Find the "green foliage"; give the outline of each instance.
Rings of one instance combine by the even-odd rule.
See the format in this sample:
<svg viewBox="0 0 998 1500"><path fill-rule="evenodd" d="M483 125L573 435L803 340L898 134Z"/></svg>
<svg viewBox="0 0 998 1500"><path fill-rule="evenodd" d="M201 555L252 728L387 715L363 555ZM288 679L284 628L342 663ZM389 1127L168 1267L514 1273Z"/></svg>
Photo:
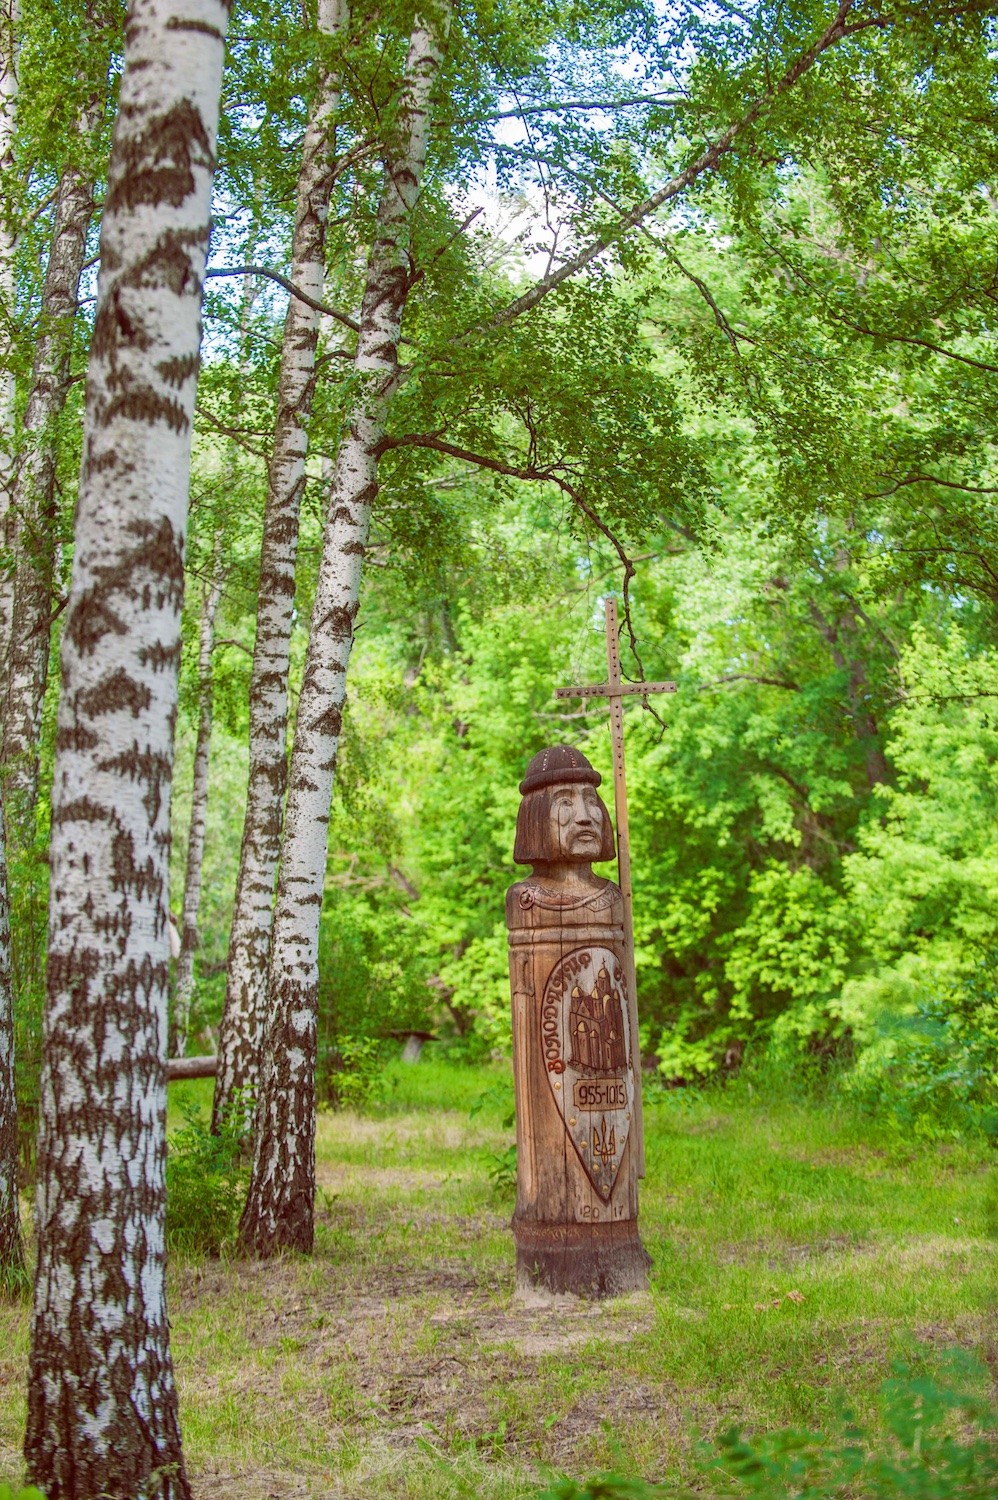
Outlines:
<svg viewBox="0 0 998 1500"><path fill-rule="evenodd" d="M494 1190L503 1197L515 1195L517 1182L517 1149L515 1143L502 1150L488 1154L488 1176Z"/></svg>
<svg viewBox="0 0 998 1500"><path fill-rule="evenodd" d="M381 1097L383 1061L392 1052L391 1039L429 1028L430 993L418 959L412 922L400 908L400 894L387 877L375 877L369 888L358 890L345 883L328 895L320 929L320 970L318 1031L317 1098L332 1108L366 1106Z"/></svg>
<svg viewBox="0 0 998 1500"><path fill-rule="evenodd" d="M913 1014L882 1013L876 1038L845 1083L850 1093L872 1110L894 1119L901 1130L932 1138L980 1132L998 1147L998 954L991 952L980 960L975 970L947 993L917 1004Z"/></svg>
<svg viewBox="0 0 998 1500"><path fill-rule="evenodd" d="M185 1126L169 1135L166 1169L166 1239L169 1250L186 1255L218 1255L234 1246L248 1178L245 1147L239 1123L243 1114L237 1110L215 1135L191 1096L180 1095L178 1101Z"/></svg>
<svg viewBox="0 0 998 1500"><path fill-rule="evenodd" d="M320 1045L316 1077L317 1097L321 1108L362 1110L381 1101L385 1093L384 1062L391 1051L381 1039L360 1035L339 1035L332 1037L324 1030Z"/></svg>
<svg viewBox="0 0 998 1500"><path fill-rule="evenodd" d="M493 1151L486 1152L487 1174L495 1192L503 1196L512 1196L516 1190L517 1149L515 1142ZM468 1112L469 1119L474 1119L486 1112L502 1111L502 1128L505 1132L512 1128L515 1120L514 1093L511 1083L505 1082L486 1089L476 1098Z"/></svg>
<svg viewBox="0 0 998 1500"><path fill-rule="evenodd" d="M705 1447L699 1468L711 1494L772 1500L830 1500L860 1494L867 1500L990 1500L998 1483L998 1445L996 1441L996 1415L982 1401L899 1365L882 1392L886 1428L894 1445L878 1451L867 1432L846 1414L835 1429L826 1434L789 1429L757 1438L744 1438L734 1429L720 1437L712 1453ZM538 1500L677 1500L691 1492L668 1483L655 1484L607 1473L582 1484L564 1478L543 1491Z"/></svg>

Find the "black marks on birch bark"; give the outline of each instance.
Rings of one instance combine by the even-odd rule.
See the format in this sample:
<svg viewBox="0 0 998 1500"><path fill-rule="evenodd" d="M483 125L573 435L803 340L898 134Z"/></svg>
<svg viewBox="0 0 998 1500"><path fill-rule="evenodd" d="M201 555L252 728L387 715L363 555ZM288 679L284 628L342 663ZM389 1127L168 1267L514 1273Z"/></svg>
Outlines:
<svg viewBox="0 0 998 1500"><path fill-rule="evenodd" d="M160 115L151 117L141 131L124 139L125 132L119 132L117 168L109 184L105 214L115 214L144 205L158 207L166 203L180 208L195 190L194 167L214 171L215 158L201 112L185 97ZM124 106L121 118L127 121L130 111Z"/></svg>
<svg viewBox="0 0 998 1500"><path fill-rule="evenodd" d="M8 1290L20 1282L27 1283L21 1234L18 1189L19 1144L14 1069L14 1013L10 939L9 905L3 813L0 806L0 1279Z"/></svg>
<svg viewBox="0 0 998 1500"><path fill-rule="evenodd" d="M56 737L56 746L57 750L81 752L94 748L99 742L98 736L84 726L79 724L59 726Z"/></svg>
<svg viewBox="0 0 998 1500"><path fill-rule="evenodd" d="M187 380L197 375L200 365L200 355L191 355L174 357L158 362L156 366L157 371L167 383L179 387L183 385Z"/></svg>
<svg viewBox="0 0 998 1500"><path fill-rule="evenodd" d="M105 405L102 414L103 424L108 426L120 418L156 425L162 422L176 432L185 431L191 423L184 404L166 397L147 386L143 388L124 391Z"/></svg>
<svg viewBox="0 0 998 1500"><path fill-rule="evenodd" d="M77 701L86 716L96 717L103 714L127 710L136 718L150 705L152 696L147 686L134 680L123 668L119 667L92 689L82 692Z"/></svg>
<svg viewBox="0 0 998 1500"><path fill-rule="evenodd" d="M337 640L352 642L353 636L353 626L359 606L358 601L353 601L345 606L334 606L317 622L319 630Z"/></svg>
<svg viewBox="0 0 998 1500"><path fill-rule="evenodd" d="M272 1018L268 1034L268 1083L265 1106L259 1110L257 1156L265 1165L273 1191L264 1205L249 1197L240 1226L240 1241L247 1250L266 1257L279 1248L292 1248L308 1254L313 1248L315 1180L314 1166L316 1018L318 981L306 982L286 976L271 986Z"/></svg>
<svg viewBox="0 0 998 1500"><path fill-rule="evenodd" d="M312 731L319 735L336 738L340 735L342 723L342 712L340 706L334 703L330 703L323 712L310 719L309 726Z"/></svg>
<svg viewBox="0 0 998 1500"><path fill-rule="evenodd" d="M132 746L116 755L102 758L97 762L98 770L116 773L123 779L144 784L148 788L142 800L152 824L157 823L163 802L168 799L172 780L172 755L153 751L133 741Z"/></svg>
<svg viewBox="0 0 998 1500"><path fill-rule="evenodd" d="M52 818L54 825L71 824L77 822L85 823L89 822L97 824L112 821L113 813L101 803L85 796L69 802L65 802L53 809Z"/></svg>
<svg viewBox="0 0 998 1500"><path fill-rule="evenodd" d="M270 569L265 572L261 571L260 578L260 587L266 594L275 599L282 598L293 599L295 591L295 585L294 576L283 569Z"/></svg>
<svg viewBox="0 0 998 1500"><path fill-rule="evenodd" d="M161 672L172 671L179 668L182 649L179 641L172 646L167 646L160 644L141 648L138 654L140 664L147 666L154 672Z"/></svg>
<svg viewBox="0 0 998 1500"><path fill-rule="evenodd" d="M195 19L182 20L176 17L170 17L166 24L168 30L177 31L195 32L204 34L223 43L224 39L221 31L207 23Z"/></svg>
<svg viewBox="0 0 998 1500"><path fill-rule="evenodd" d="M83 592L68 612L67 635L82 657L92 654L107 634L125 635L128 627L121 613L110 602L119 596L123 603L148 608L179 610L183 599L183 542L165 516L157 521L133 521L124 528L125 534L134 538L134 544L123 552L120 562L94 567L96 582Z"/></svg>

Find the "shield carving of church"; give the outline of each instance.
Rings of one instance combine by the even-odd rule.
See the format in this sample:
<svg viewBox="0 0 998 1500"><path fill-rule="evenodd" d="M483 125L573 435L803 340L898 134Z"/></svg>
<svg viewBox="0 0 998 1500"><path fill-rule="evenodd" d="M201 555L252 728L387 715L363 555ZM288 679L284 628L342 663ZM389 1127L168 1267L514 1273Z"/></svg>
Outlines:
<svg viewBox="0 0 998 1500"><path fill-rule="evenodd" d="M630 1130L634 1092L625 976L620 961L609 948L594 946L572 950L557 963L546 982L540 1016L542 1051L553 1096L575 1150L596 1192L605 1203L610 1200Z"/></svg>

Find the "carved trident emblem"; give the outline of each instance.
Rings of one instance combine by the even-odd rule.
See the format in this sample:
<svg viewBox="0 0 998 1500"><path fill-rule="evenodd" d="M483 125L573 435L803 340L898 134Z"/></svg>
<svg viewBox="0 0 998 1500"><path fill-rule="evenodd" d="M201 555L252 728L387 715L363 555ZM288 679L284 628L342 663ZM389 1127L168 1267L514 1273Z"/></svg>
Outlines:
<svg viewBox="0 0 998 1500"><path fill-rule="evenodd" d="M593 1156L597 1158L606 1166L612 1161L616 1154L615 1127L611 1124L608 1138L606 1118L604 1114L601 1119L601 1128L594 1125L593 1130L592 1150Z"/></svg>

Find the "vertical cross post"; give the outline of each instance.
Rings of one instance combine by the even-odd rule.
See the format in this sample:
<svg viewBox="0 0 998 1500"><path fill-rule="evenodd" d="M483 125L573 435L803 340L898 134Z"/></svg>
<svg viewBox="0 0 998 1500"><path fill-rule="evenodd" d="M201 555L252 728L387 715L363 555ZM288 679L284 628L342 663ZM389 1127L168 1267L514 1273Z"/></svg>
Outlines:
<svg viewBox="0 0 998 1500"><path fill-rule="evenodd" d="M623 729L623 701L626 696L643 696L676 691L675 682L624 682L620 673L619 630L616 600L612 597L605 600L605 623L608 669L608 682L594 685L578 685L557 689L555 696L560 699L573 698L606 697L610 704L617 848L618 881L623 897L627 954L626 973L629 1024L634 1074L637 1172L643 1178L645 1171L643 1117L641 1098L641 1068L638 1025L633 919L633 905Z"/></svg>

